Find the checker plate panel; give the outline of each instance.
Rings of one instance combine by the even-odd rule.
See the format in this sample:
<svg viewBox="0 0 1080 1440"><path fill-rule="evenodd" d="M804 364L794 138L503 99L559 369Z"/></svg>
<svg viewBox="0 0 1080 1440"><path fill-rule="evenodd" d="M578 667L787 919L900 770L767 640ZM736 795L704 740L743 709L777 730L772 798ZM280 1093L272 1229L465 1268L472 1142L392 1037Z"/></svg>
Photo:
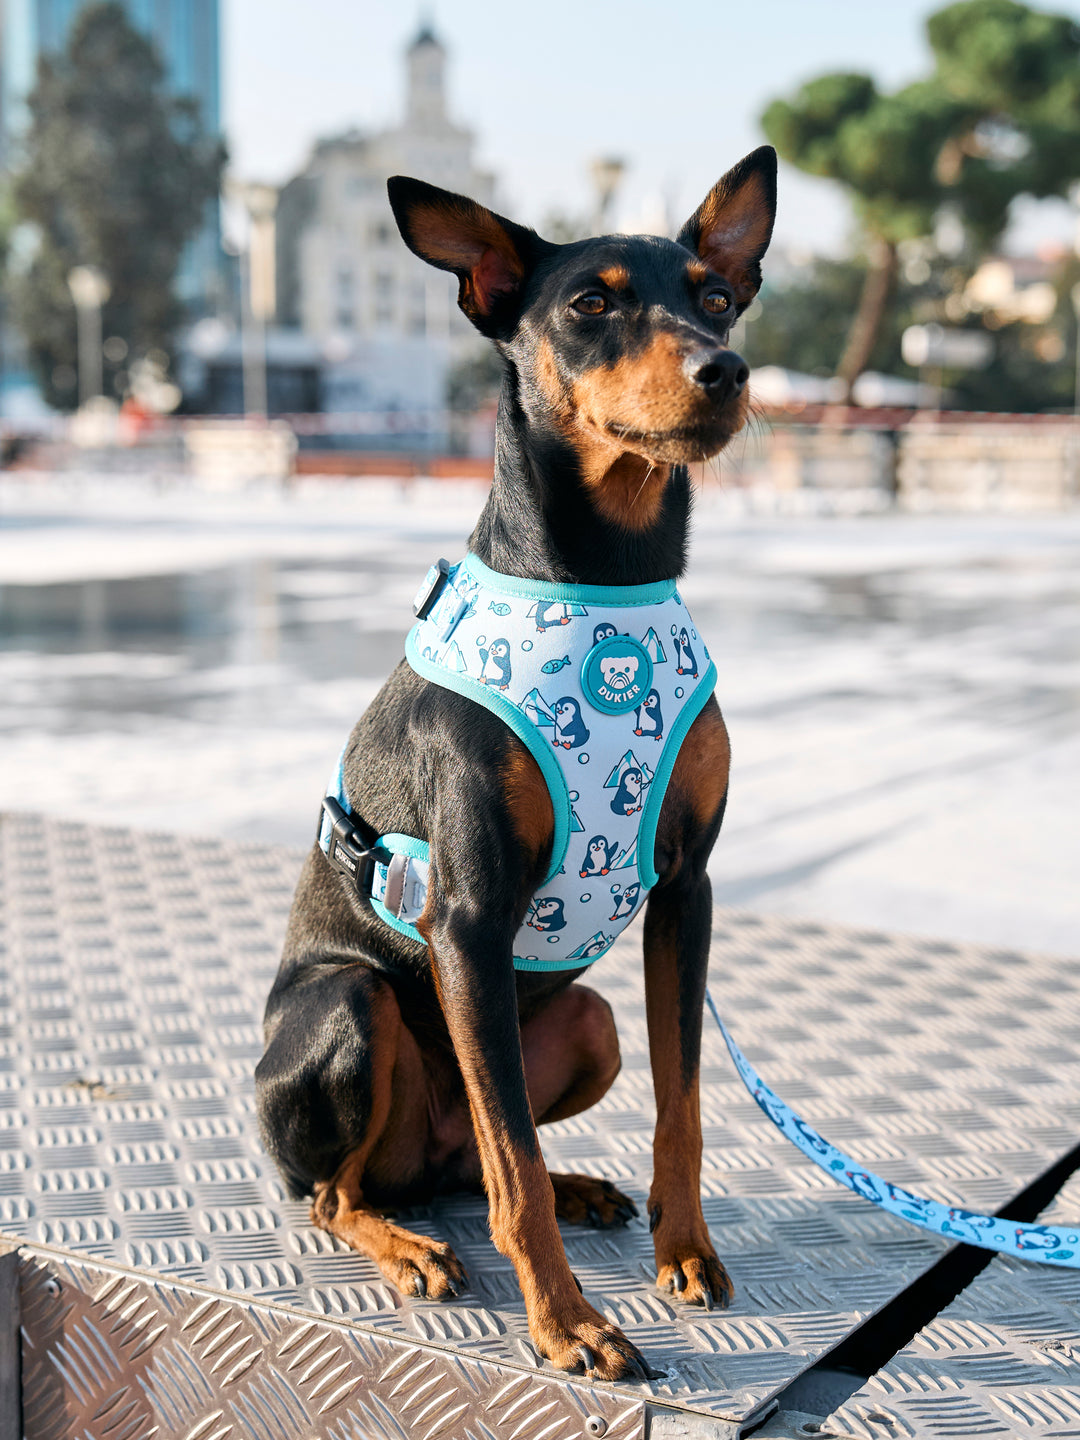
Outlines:
<svg viewBox="0 0 1080 1440"><path fill-rule="evenodd" d="M129 1267L155 1285L174 1284L378 1336L535 1374L536 1364L512 1267L490 1247L483 1204L462 1198L408 1214L409 1225L451 1241L472 1276L472 1293L453 1307L403 1300L369 1263L309 1226L305 1206L287 1200L255 1134L251 1074L260 1051L259 1018L274 970L300 856L280 848L86 827L15 813L0 823L0 892L6 901L0 954L0 1235L84 1260ZM716 917L712 989L739 1042L773 1085L826 1134L896 1182L975 1209L998 1206L1070 1148L1080 1119L1080 1002L1069 962L723 912ZM944 1253L945 1241L914 1230L832 1184L775 1131L746 1094L711 1029L703 1049L704 1212L739 1293L727 1314L679 1308L652 1288L651 1244L643 1221L615 1234L563 1229L570 1261L590 1300L626 1327L664 1377L651 1386L654 1399L737 1426ZM543 1130L550 1165L607 1174L643 1204L648 1189L653 1112L636 930L591 975L617 1010L624 1068L610 1094L589 1113Z"/></svg>
<svg viewBox="0 0 1080 1440"><path fill-rule="evenodd" d="M1080 1437L1080 1270L1053 1270L1013 1256L996 1256L988 1267L908 1345L825 1423L822 1434L873 1440L893 1436L938 1437L1024 1436L1034 1440ZM1039 1219L1043 1224L1080 1226L1080 1176L1074 1175Z"/></svg>

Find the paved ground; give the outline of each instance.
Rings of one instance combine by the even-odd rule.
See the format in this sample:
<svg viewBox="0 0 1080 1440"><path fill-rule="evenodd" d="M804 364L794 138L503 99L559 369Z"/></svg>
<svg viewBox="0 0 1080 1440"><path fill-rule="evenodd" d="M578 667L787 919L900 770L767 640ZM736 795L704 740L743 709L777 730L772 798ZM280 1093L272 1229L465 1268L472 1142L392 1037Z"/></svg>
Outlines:
<svg viewBox="0 0 1080 1440"><path fill-rule="evenodd" d="M751 513L738 495L703 495L685 593L720 669L719 695L734 739L735 765L729 817L712 865L718 899L758 910L1067 953L1080 947L1075 858L1080 852L1080 607L1080 514L1052 517L809 516ZM263 492L238 497L73 479L0 483L0 808L27 808L108 823L304 843L312 832L319 793L349 726L400 654L412 594L432 556L459 554L482 496L473 486L307 486L288 500Z"/></svg>

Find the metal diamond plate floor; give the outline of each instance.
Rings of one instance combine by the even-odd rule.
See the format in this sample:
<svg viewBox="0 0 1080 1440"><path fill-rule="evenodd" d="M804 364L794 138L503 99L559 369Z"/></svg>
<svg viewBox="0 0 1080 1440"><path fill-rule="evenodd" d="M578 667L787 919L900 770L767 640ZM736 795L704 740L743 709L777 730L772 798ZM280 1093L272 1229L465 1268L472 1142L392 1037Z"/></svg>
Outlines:
<svg viewBox="0 0 1080 1440"><path fill-rule="evenodd" d="M30 1306L24 1319L28 1437L65 1434L75 1391L86 1413L101 1407L130 1350L140 1355L139 1406L117 1436L147 1434L145 1413L167 1434L310 1435L544 1435L737 1435L790 1381L942 1255L946 1243L894 1220L832 1183L781 1138L742 1089L716 1031L706 1030L703 1075L705 1217L738 1290L735 1308L723 1314L677 1308L652 1287L651 1246L644 1221L613 1234L564 1228L569 1257L589 1299L625 1327L665 1378L647 1386L590 1386L545 1371L530 1346L514 1272L490 1245L482 1203L455 1199L409 1215L408 1224L450 1240L469 1270L473 1291L455 1306L403 1300L365 1260L309 1227L305 1206L287 1201L255 1135L251 1074L260 1051L259 1018L273 972L300 857L281 849L55 823L29 814L0 821L0 1236L21 1244ZM1069 962L721 912L716 918L711 987L738 1040L772 1085L828 1136L898 1183L971 1208L996 1208L1073 1146L1080 1120L1080 994ZM648 1190L653 1112L638 954L640 930L632 930L593 976L617 1011L625 1068L607 1098L586 1115L543 1130L550 1165L606 1174L642 1203ZM336 1383L313 1398L288 1367L293 1345L334 1348ZM429 1383L487 1418L468 1429L450 1397L422 1425L402 1412ZM707 1428L678 1429L689 1411ZM221 1417L203 1429L197 1407Z"/></svg>
<svg viewBox="0 0 1080 1440"><path fill-rule="evenodd" d="M887 1437L945 1437L1022 1436L1037 1440L1047 1437L1080 1437L1080 1271L1051 1270L1012 1256L996 1257L960 1296L822 1426L821 1434L871 1440ZM1080 1226L1080 1176L1074 1176L1039 1218L1045 1224Z"/></svg>

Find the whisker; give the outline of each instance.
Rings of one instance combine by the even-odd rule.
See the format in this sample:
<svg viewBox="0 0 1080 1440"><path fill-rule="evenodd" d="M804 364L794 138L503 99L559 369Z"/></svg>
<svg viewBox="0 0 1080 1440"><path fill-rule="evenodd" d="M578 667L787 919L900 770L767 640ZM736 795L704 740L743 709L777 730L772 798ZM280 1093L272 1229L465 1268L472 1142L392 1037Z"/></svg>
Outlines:
<svg viewBox="0 0 1080 1440"><path fill-rule="evenodd" d="M650 463L642 482L631 503L630 509L636 504L644 488L652 474L655 468L654 464Z"/></svg>

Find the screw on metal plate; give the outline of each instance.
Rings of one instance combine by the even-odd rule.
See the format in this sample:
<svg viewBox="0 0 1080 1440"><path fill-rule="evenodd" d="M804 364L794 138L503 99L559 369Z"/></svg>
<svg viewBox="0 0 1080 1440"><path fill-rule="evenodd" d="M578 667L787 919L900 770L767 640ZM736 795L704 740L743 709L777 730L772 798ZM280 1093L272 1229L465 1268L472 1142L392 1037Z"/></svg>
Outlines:
<svg viewBox="0 0 1080 1440"><path fill-rule="evenodd" d="M585 1424L585 1430L588 1435L597 1437L605 1435L608 1428L606 1420L599 1416L594 1415L587 1418Z"/></svg>
<svg viewBox="0 0 1080 1440"><path fill-rule="evenodd" d="M43 1288L48 1295L53 1296L58 1296L61 1292L61 1286L59 1281L54 1277L51 1276L45 1280Z"/></svg>

